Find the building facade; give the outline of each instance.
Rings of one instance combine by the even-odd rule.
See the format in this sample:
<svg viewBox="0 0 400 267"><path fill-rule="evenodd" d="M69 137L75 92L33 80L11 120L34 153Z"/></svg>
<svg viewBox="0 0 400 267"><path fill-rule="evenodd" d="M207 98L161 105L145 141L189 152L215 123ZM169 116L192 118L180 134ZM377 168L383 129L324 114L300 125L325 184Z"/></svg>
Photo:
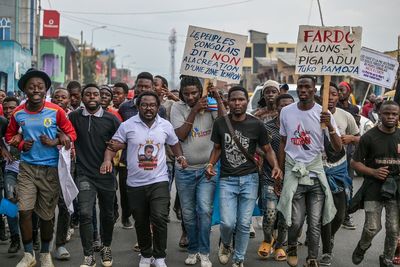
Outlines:
<svg viewBox="0 0 400 267"><path fill-rule="evenodd" d="M53 88L64 84L65 80L65 67L66 49L64 45L57 39L43 39L42 37L40 44L40 60L41 64L40 68L47 73L50 77L53 83Z"/></svg>

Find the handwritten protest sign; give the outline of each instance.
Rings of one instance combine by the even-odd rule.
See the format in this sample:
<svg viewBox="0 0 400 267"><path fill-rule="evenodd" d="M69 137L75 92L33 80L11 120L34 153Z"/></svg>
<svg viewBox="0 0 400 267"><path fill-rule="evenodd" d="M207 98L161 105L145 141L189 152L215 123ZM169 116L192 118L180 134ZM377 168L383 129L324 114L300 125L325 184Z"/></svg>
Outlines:
<svg viewBox="0 0 400 267"><path fill-rule="evenodd" d="M181 74L225 81L231 83L239 83L242 70L242 64L247 40L247 36L208 29L193 26L189 26L181 68Z"/></svg>
<svg viewBox="0 0 400 267"><path fill-rule="evenodd" d="M351 27L347 26L341 27L325 27L301 25L299 28L296 57L296 74L324 75L349 75L358 73L358 68L360 60L360 56L362 31L362 27Z"/></svg>
<svg viewBox="0 0 400 267"><path fill-rule="evenodd" d="M396 59L377 51L368 48L362 47L360 55L360 62L359 66L358 75L353 76L360 80L386 88L392 88L395 82L396 74L399 64Z"/></svg>

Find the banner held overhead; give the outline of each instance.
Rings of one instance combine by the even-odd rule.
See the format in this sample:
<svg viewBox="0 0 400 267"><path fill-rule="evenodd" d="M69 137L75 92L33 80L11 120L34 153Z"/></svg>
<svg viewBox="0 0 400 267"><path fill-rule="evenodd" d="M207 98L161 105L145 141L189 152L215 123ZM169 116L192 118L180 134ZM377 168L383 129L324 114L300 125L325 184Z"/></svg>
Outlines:
<svg viewBox="0 0 400 267"><path fill-rule="evenodd" d="M296 57L296 74L321 75L349 75L358 73L358 69L360 58L362 31L361 27L340 26L332 27L328 27L301 25L299 28Z"/></svg>
<svg viewBox="0 0 400 267"><path fill-rule="evenodd" d="M396 59L377 51L364 47L362 47L360 55L360 64L359 66L358 75L354 75L354 78L373 84L387 88L393 88L395 82L397 70L399 66L399 64Z"/></svg>
<svg viewBox="0 0 400 267"><path fill-rule="evenodd" d="M247 36L208 29L193 26L189 26L181 68L181 74L199 77L207 79L214 79L230 83L239 84L242 71L243 59L247 40Z"/></svg>

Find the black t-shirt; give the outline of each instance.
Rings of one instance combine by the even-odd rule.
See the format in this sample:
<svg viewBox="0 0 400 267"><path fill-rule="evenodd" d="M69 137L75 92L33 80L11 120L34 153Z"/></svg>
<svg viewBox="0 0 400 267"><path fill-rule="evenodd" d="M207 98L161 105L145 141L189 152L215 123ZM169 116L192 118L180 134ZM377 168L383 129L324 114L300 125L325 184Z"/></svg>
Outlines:
<svg viewBox="0 0 400 267"><path fill-rule="evenodd" d="M220 117L214 122L211 140L215 143L221 145L221 177L236 176L242 176L257 172L257 168L255 164L247 159L236 145L230 134L224 118ZM256 150L257 145L261 147L269 143L269 136L267 130L262 122L253 116L247 114L246 119L239 122L230 120L234 130L244 148L248 151L250 155L254 155Z"/></svg>
<svg viewBox="0 0 400 267"><path fill-rule="evenodd" d="M69 118L74 127L77 134L77 139L74 143L76 150L76 170L78 176L85 176L99 188L105 190L115 190L116 187L114 174L100 174L100 167L103 162L105 150L107 146L106 142L112 139L120 124L120 123L116 116L111 113L105 111L101 117L91 116L86 116L82 115L83 109L79 109L69 114Z"/></svg>
<svg viewBox="0 0 400 267"><path fill-rule="evenodd" d="M386 166L389 166L390 175L397 176L400 174L400 129L396 129L395 133L389 134L383 132L376 126L364 134L361 138L357 148L353 156L353 159L358 162L363 162L368 167L375 169ZM382 200L380 192L384 181L378 180L377 178L370 176L364 176L365 195L364 198L365 201L380 201Z"/></svg>

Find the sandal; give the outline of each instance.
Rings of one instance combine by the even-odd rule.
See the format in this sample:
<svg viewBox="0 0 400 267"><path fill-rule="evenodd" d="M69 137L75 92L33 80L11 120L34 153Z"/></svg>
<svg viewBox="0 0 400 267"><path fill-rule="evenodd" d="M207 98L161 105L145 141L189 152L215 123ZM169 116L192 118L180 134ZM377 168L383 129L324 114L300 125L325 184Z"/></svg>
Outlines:
<svg viewBox="0 0 400 267"><path fill-rule="evenodd" d="M267 259L269 257L273 250L273 245L274 241L273 239L271 243L268 243L264 241L260 244L257 254L263 259Z"/></svg>
<svg viewBox="0 0 400 267"><path fill-rule="evenodd" d="M275 261L286 261L287 257L286 252L281 248L277 248L279 249L275 249L274 257Z"/></svg>

